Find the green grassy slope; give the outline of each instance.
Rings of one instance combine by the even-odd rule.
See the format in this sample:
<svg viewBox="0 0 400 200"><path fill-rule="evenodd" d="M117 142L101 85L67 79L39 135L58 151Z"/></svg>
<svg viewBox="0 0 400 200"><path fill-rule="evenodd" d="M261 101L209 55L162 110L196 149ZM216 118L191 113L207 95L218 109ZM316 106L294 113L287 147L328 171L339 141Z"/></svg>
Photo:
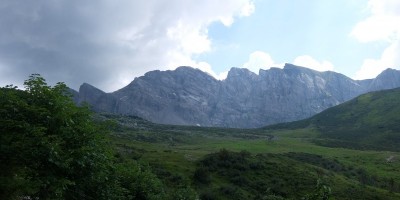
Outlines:
<svg viewBox="0 0 400 200"><path fill-rule="evenodd" d="M301 128L312 127L320 133L320 138L325 139L316 141L322 145L362 149L372 149L400 151L400 88L368 93L340 105L328 109L308 119L300 121L269 126L264 129L271 130L282 129L292 130Z"/></svg>
<svg viewBox="0 0 400 200"><path fill-rule="evenodd" d="M321 134L314 128L307 128L292 130L232 129L177 126L153 124L139 118L108 115L104 117L117 123L113 127L112 141L120 156L129 159L148 164L156 175L169 187L165 190L174 191L186 184L196 191L201 199L300 199L316 192L317 180L332 189L331 199L400 199L400 164L398 160L400 153L383 151L357 150L319 146L310 141ZM385 160L393 156L391 163Z"/></svg>
<svg viewBox="0 0 400 200"><path fill-rule="evenodd" d="M155 124L136 117L104 115L100 118L111 119L115 123L112 127L112 141L121 157L148 164L156 175L169 187L165 189L173 192L185 184L198 193L200 199L300 199L317 194L324 194L327 185L331 190L331 199L400 199L400 147L398 147L400 134L400 88L365 94L343 104L329 109L306 120L269 126L262 129L232 129L165 125Z"/></svg>

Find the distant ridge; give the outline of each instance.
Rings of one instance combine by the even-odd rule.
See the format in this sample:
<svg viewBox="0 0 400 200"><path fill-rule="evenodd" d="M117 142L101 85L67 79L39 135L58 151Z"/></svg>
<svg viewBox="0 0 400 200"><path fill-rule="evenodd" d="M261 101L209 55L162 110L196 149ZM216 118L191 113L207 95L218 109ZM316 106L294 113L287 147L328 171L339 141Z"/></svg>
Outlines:
<svg viewBox="0 0 400 200"><path fill-rule="evenodd" d="M310 118L299 121L273 125L264 128L267 129L298 129L312 127L320 133L320 137L325 139L318 142L326 146L351 148L360 149L374 149L383 150L400 151L400 87L394 89L371 92L360 96L342 104L328 109Z"/></svg>
<svg viewBox="0 0 400 200"><path fill-rule="evenodd" d="M276 123L287 122L308 118L326 109L349 100L361 94L372 91L400 87L400 71L391 69L386 70L374 79L362 80L353 80L341 74L334 72L321 72L290 64L285 64L284 69L274 68L267 70L260 70L258 75L244 68L232 68L229 72L227 78L222 81L216 79L200 70L189 67L180 67L172 71L151 71L140 77L136 78L127 86L111 93L106 93L86 83L81 86L76 97L78 103L87 102L97 111L130 115L135 115L156 123L183 125L192 125L239 128L254 128Z"/></svg>

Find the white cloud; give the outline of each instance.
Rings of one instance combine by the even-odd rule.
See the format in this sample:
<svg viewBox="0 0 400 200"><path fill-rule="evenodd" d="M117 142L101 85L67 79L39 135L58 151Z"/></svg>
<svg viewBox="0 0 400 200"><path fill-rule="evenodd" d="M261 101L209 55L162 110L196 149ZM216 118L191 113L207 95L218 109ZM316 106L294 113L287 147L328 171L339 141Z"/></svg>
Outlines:
<svg viewBox="0 0 400 200"><path fill-rule="evenodd" d="M249 57L249 60L242 66L244 67L257 74L258 74L260 68L265 69L269 69L272 67L283 68L284 64L285 63L279 63L275 62L271 56L267 53L262 51L256 51L252 53L251 53ZM303 56L299 56L294 59L293 64L304 67L312 69L319 71L333 71L334 69L334 65L328 61L318 61L310 56L308 55L301 55Z"/></svg>
<svg viewBox="0 0 400 200"><path fill-rule="evenodd" d="M353 78L358 80L375 78L378 75L384 70L388 68L392 68L399 69L400 61L400 40L396 40L398 41L392 43L389 47L386 48L379 59L365 59L360 69L358 70Z"/></svg>
<svg viewBox="0 0 400 200"><path fill-rule="evenodd" d="M209 51L212 47L212 42L208 36L208 25L216 22L229 26L234 22L235 18L248 16L254 12L254 5L251 0L205 0L201 1L191 0L171 0L167 1L149 0L144 1L136 0L123 0L119 1L99 0L95 3L88 1L69 0L24 2L9 0L3 0L0 4L0 27L10 27L5 29L0 29L0 55L4 55L0 62L9 67L9 73L0 74L0 81L8 77L15 77L23 80L31 73L40 73L52 82L64 81L75 89L83 82L88 82L107 91L112 91L120 88L135 77L142 75L148 71L156 69L164 70L171 69L184 65L202 66L212 71L210 66L200 61L195 60L193 56Z"/></svg>
<svg viewBox="0 0 400 200"><path fill-rule="evenodd" d="M368 42L383 40L389 42L397 39L400 28L400 16L375 15L377 16L370 17L361 22L358 23L352 31L351 34L353 36L361 42L365 43Z"/></svg>
<svg viewBox="0 0 400 200"><path fill-rule="evenodd" d="M400 68L400 1L396 0L370 0L368 4L369 11L372 12L370 16L356 25L350 34L358 40L365 43L368 42L383 41L388 42L388 46L382 53L380 58L376 59L368 58L364 60L363 64L353 77L356 79L362 79L373 78L387 68Z"/></svg>
<svg viewBox="0 0 400 200"><path fill-rule="evenodd" d="M333 71L334 69L334 65L330 62L325 60L320 62L320 61L315 60L315 59L308 55L301 55L303 56L299 56L294 59L293 64L309 68L314 70L321 71Z"/></svg>
<svg viewBox="0 0 400 200"><path fill-rule="evenodd" d="M216 73L212 68L210 64L206 62L197 62L188 57L176 52L173 51L168 53L168 55L171 59L171 62L167 63L166 66L169 66L168 69L172 70L176 68L178 66L190 66L194 68L200 69L202 71L207 73L212 76L216 79L218 80L222 80L226 78L227 76L228 71L227 71L220 73Z"/></svg>
<svg viewBox="0 0 400 200"><path fill-rule="evenodd" d="M250 15L254 10L254 4L249 0L235 0L227 2L222 0L214 0L196 1L172 1L151 10L153 20L159 20L164 23L150 23L138 30L127 39L125 38L126 43L131 46L128 50L136 49L143 41L148 42L144 44L144 49L137 50L145 55L135 60L131 59L133 63L131 65L137 64L137 60L143 60L140 64L140 74L153 69L173 69L179 66L191 66L203 70L218 79L223 79L225 73L218 74L213 71L211 66L207 62L193 60L192 56L210 51L212 43L208 36L208 26L214 22L219 22L229 27L234 21L234 17L244 17ZM147 32L153 33L157 30L154 37L146 38ZM160 8L163 12L159 13ZM133 74L138 71L132 71Z"/></svg>
<svg viewBox="0 0 400 200"><path fill-rule="evenodd" d="M209 51L211 47L211 42L208 37L207 32L205 28L197 27L192 27L189 25L185 25L181 23L178 23L178 25L174 27L172 27L167 30L167 34L168 38L175 42L179 44L178 49L181 53L188 54L198 54Z"/></svg>
<svg viewBox="0 0 400 200"><path fill-rule="evenodd" d="M193 66L207 73L212 76L218 80L222 80L226 79L227 75L228 75L228 71L226 71L216 74L218 73L214 72L209 64L205 62L198 62L200 63L195 63Z"/></svg>
<svg viewBox="0 0 400 200"><path fill-rule="evenodd" d="M240 13L240 16L250 16L255 10L255 6L253 2L249 2L249 3L244 4Z"/></svg>
<svg viewBox="0 0 400 200"><path fill-rule="evenodd" d="M387 68L382 67L379 61L374 59L365 59L362 66L361 67L356 73L353 79L359 80L370 79L375 77L385 69Z"/></svg>
<svg viewBox="0 0 400 200"><path fill-rule="evenodd" d="M276 63L268 53L261 51L255 51L249 55L249 60L245 63L243 64L243 68L244 67L257 74L258 74L260 68L261 69L268 69L272 67L277 67L282 68L284 64L280 64Z"/></svg>
<svg viewBox="0 0 400 200"><path fill-rule="evenodd" d="M355 26L350 34L361 42L367 42L384 40L387 41L397 40L400 33L400 1L396 0L370 0L368 3L368 7L371 14L368 18L360 22Z"/></svg>

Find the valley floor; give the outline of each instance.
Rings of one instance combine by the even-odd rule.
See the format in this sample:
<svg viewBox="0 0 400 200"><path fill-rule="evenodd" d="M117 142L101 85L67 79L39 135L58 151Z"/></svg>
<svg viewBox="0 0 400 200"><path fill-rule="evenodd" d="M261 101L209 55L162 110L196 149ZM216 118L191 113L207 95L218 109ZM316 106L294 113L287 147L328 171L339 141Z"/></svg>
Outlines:
<svg viewBox="0 0 400 200"><path fill-rule="evenodd" d="M168 186L167 190L172 190L182 184L187 184L199 194L200 199L323 199L323 195L329 195L331 199L400 199L400 153L385 151L366 151L318 146L314 143L318 134L313 128L293 130L277 130L273 131L254 129L247 130L158 125L147 123L133 127L122 126L114 130L112 138L120 156L137 161L150 166L154 173Z"/></svg>

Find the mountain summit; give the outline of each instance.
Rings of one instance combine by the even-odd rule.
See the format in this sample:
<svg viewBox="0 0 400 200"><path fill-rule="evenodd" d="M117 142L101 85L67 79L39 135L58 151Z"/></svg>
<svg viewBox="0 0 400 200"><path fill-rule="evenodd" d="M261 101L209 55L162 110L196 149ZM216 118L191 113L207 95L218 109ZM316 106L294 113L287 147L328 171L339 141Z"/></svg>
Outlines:
<svg viewBox="0 0 400 200"><path fill-rule="evenodd" d="M328 108L344 102L364 93L371 91L400 87L400 71L389 69L383 72L375 79L361 80L353 80L341 74L333 72L321 72L290 64L285 64L284 69L274 68L267 70L260 70L258 75L244 68L232 68L225 80L220 81L200 70L189 67L180 67L175 70L162 71L156 70L147 73L143 76L136 78L126 87L111 93L105 93L94 87L84 83L80 88L78 102L86 101L97 111L139 116L153 122L167 124L210 126L244 128L254 128L276 123L292 121L307 118Z"/></svg>

